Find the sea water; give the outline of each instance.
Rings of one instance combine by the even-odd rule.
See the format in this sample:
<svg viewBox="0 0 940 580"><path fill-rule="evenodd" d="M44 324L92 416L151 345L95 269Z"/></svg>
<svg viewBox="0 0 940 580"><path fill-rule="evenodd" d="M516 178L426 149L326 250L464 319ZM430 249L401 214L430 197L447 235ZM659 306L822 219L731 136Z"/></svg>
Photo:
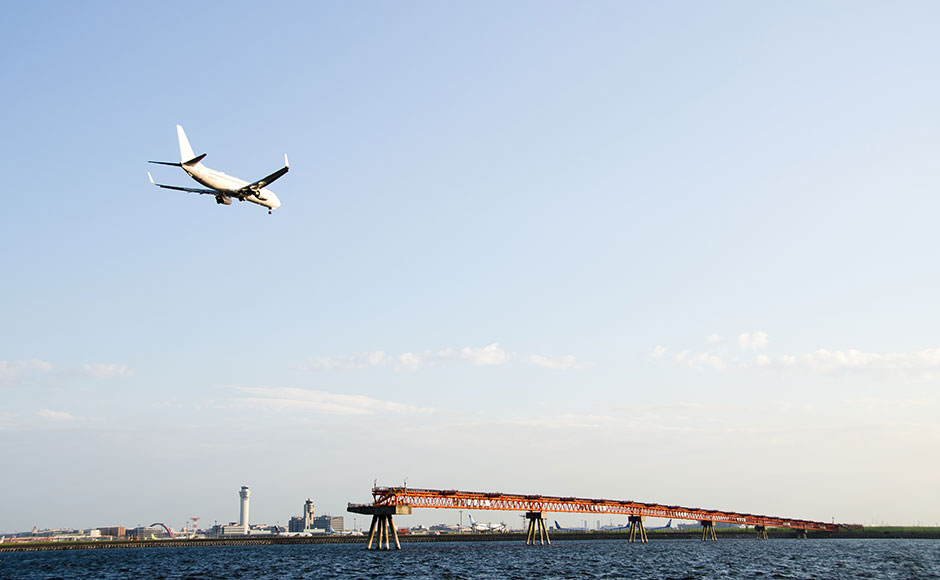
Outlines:
<svg viewBox="0 0 940 580"><path fill-rule="evenodd" d="M520 542L405 543L400 551L366 551L362 544L319 544L248 546L139 548L0 553L0 580L109 579L178 579L191 580L275 578L294 579L340 578L463 579L650 579L770 578L775 579L940 579L940 540L909 540L775 539L766 541L729 539L710 542L691 540L669 540L633 545L620 541L566 541L547 546L526 546Z"/></svg>

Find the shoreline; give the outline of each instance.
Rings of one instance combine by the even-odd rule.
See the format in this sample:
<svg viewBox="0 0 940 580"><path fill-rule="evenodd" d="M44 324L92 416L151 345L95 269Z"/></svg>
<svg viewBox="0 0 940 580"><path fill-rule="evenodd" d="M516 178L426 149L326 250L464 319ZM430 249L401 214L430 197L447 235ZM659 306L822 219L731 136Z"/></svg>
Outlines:
<svg viewBox="0 0 940 580"><path fill-rule="evenodd" d="M314 536L310 537L268 536L243 537L223 539L208 538L200 539L122 540L45 542L11 542L0 543L0 552L45 551L109 549L239 546L316 544L365 544L369 537L364 536ZM808 539L931 539L940 540L940 528L871 528L834 532L809 532ZM419 535L400 534L399 538L402 543L446 542L486 542L509 541L525 542L526 535L523 531L502 533ZM557 531L550 536L553 542L594 540L627 542L628 532L565 532ZM649 541L674 540L701 540L701 531L660 532L648 531ZM717 532L719 539L755 539L755 532L749 531L730 530ZM768 530L769 539L795 539L799 534L793 530Z"/></svg>

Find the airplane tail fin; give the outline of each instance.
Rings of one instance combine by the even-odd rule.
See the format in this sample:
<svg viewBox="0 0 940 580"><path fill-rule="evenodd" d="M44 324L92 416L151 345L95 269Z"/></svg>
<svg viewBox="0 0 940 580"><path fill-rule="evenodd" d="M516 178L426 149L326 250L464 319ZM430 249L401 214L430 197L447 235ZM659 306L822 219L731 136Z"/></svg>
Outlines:
<svg viewBox="0 0 940 580"><path fill-rule="evenodd" d="M562 528L559 523L558 523L556 519L554 522L556 530L561 530Z"/></svg>
<svg viewBox="0 0 940 580"><path fill-rule="evenodd" d="M177 128L181 159L181 163L186 164L191 161L196 157L193 150L181 125L177 125Z"/></svg>

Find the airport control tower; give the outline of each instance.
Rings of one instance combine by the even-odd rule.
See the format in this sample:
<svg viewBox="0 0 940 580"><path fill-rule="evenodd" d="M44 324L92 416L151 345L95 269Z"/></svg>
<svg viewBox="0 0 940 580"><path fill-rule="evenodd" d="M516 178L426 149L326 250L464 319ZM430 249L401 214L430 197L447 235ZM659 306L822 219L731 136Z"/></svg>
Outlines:
<svg viewBox="0 0 940 580"><path fill-rule="evenodd" d="M304 514L303 519L304 529L310 529L314 527L313 523L314 519L314 504L313 500L308 498L305 503L304 510Z"/></svg>
<svg viewBox="0 0 940 580"><path fill-rule="evenodd" d="M247 534L249 526L249 502L250 490L248 486L242 486L239 495L241 500L240 507L239 526L243 528L243 533Z"/></svg>

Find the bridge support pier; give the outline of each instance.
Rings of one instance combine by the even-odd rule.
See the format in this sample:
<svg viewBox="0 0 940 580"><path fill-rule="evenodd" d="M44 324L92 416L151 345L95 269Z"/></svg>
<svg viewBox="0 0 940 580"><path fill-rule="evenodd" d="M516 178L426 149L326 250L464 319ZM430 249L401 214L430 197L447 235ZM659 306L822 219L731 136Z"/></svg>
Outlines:
<svg viewBox="0 0 940 580"><path fill-rule="evenodd" d="M642 516L630 516L629 519L630 526L629 535L629 543L634 543L639 538L640 543L647 543L648 539L644 525Z"/></svg>
<svg viewBox="0 0 940 580"><path fill-rule="evenodd" d="M351 504L347 507L349 512L372 515L372 519L369 532L369 537L366 549L371 551L377 535L378 539L377 549L390 550L391 539L393 540L397 550L402 549L393 520L393 515L408 515L412 513L412 508L408 505L400 505L382 506L358 504Z"/></svg>
<svg viewBox="0 0 940 580"><path fill-rule="evenodd" d="M800 539L807 539L808 537L808 530L806 529L798 529L797 532L797 537Z"/></svg>
<svg viewBox="0 0 940 580"><path fill-rule="evenodd" d="M535 545L535 536L538 534L540 545L551 544L548 532L542 512L527 512L525 517L529 520L526 545Z"/></svg>
<svg viewBox="0 0 940 580"><path fill-rule="evenodd" d="M756 525L755 528L758 540L765 540L769 539L765 525Z"/></svg>
<svg viewBox="0 0 940 580"><path fill-rule="evenodd" d="M369 538L367 546L367 550L371 550L377 531L378 537L377 549L381 549L390 550L390 534L393 539L397 550L401 549L400 543L395 526L394 527L393 519L391 514L375 514L372 518L372 522L370 528Z"/></svg>
<svg viewBox="0 0 940 580"><path fill-rule="evenodd" d="M702 541L706 541L709 540L713 541L717 541L717 536L715 531L714 522L709 520L701 520L700 523L703 527Z"/></svg>

